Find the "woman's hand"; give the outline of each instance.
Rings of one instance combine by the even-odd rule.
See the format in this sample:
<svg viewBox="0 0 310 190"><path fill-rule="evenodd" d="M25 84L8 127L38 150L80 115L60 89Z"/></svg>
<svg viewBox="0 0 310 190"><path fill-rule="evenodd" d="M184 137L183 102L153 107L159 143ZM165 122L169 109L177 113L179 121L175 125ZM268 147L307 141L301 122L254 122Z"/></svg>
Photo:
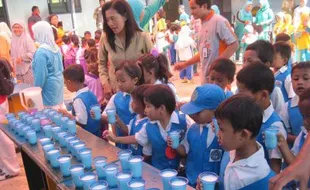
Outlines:
<svg viewBox="0 0 310 190"><path fill-rule="evenodd" d="M174 67L174 70L179 71L186 68L187 67L186 62L178 62L180 63L176 63Z"/></svg>
<svg viewBox="0 0 310 190"><path fill-rule="evenodd" d="M110 141L115 143L117 138L111 131L107 130L103 132L102 137L108 139Z"/></svg>
<svg viewBox="0 0 310 190"><path fill-rule="evenodd" d="M109 83L106 83L103 88L104 88L104 96L106 100L109 100L112 96L113 92L111 87Z"/></svg>

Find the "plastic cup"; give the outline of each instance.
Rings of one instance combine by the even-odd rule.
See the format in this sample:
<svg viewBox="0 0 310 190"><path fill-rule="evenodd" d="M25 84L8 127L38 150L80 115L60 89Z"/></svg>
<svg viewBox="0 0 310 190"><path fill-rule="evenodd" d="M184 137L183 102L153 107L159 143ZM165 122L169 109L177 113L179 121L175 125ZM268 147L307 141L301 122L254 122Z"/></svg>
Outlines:
<svg viewBox="0 0 310 190"><path fill-rule="evenodd" d="M199 175L199 178L203 186L203 190L213 190L215 189L215 185L218 179L218 175L212 172L204 172Z"/></svg>
<svg viewBox="0 0 310 190"><path fill-rule="evenodd" d="M52 125L46 125L42 127L45 135L47 137L52 138Z"/></svg>
<svg viewBox="0 0 310 190"><path fill-rule="evenodd" d="M52 149L48 151L47 150L47 155L52 167L54 168L58 168L59 166L59 161L58 163L57 159L60 155L60 149L58 148L54 148L56 149Z"/></svg>
<svg viewBox="0 0 310 190"><path fill-rule="evenodd" d="M27 126L24 126L22 127L20 133L18 134L22 137L23 137L27 138L26 133L28 131L32 129L31 127L26 125Z"/></svg>
<svg viewBox="0 0 310 190"><path fill-rule="evenodd" d="M188 183L188 179L187 179L184 177L176 177L170 180L171 189L174 190L186 190L186 187Z"/></svg>
<svg viewBox="0 0 310 190"><path fill-rule="evenodd" d="M20 122L18 120L13 118L14 119L10 119L9 121L9 125L8 126L10 130L13 130L13 128L15 124L15 123Z"/></svg>
<svg viewBox="0 0 310 190"><path fill-rule="evenodd" d="M78 153L81 149L86 148L86 143L81 141L76 143L75 143L72 145L73 149L72 147L73 152L72 150L72 155L73 155L79 160L81 160L80 155Z"/></svg>
<svg viewBox="0 0 310 190"><path fill-rule="evenodd" d="M27 118L32 116L30 116L30 115L26 113L26 114L22 116L22 122L26 124L27 122Z"/></svg>
<svg viewBox="0 0 310 190"><path fill-rule="evenodd" d="M92 165L92 149L90 148L83 148L79 150L78 153L80 157L82 163L85 167L87 169L91 169Z"/></svg>
<svg viewBox="0 0 310 190"><path fill-rule="evenodd" d="M108 183L105 181L100 180L100 181L95 182L90 185L89 189L92 190L107 190L108 188Z"/></svg>
<svg viewBox="0 0 310 190"><path fill-rule="evenodd" d="M116 110L112 109L106 111L108 117L108 121L110 124L114 124L116 121Z"/></svg>
<svg viewBox="0 0 310 190"><path fill-rule="evenodd" d="M80 164L76 164L78 165L72 165L69 169L69 170L71 174L72 180L76 187L79 188L83 187L83 183L80 179L80 176L84 174L84 165Z"/></svg>
<svg viewBox="0 0 310 190"><path fill-rule="evenodd" d="M78 138L76 138L76 136L69 134L68 134L63 137L66 143L66 147L69 152L70 152L69 148L70 150L70 146L68 145L70 145L69 142L70 140L75 139L73 140L78 140Z"/></svg>
<svg viewBox="0 0 310 190"><path fill-rule="evenodd" d="M142 179L133 179L129 181L128 184L128 189L131 190L144 190L145 188L146 182Z"/></svg>
<svg viewBox="0 0 310 190"><path fill-rule="evenodd" d="M33 129L37 132L39 132L41 129L41 124L40 119L33 119L31 125Z"/></svg>
<svg viewBox="0 0 310 190"><path fill-rule="evenodd" d="M176 170L172 169L164 169L166 170L162 170L160 173L161 179L162 177L163 189L166 190L171 190L170 181L172 179L177 176L178 172Z"/></svg>
<svg viewBox="0 0 310 190"><path fill-rule="evenodd" d="M61 125L62 124L61 121L62 115L59 113L53 115L53 120L56 125Z"/></svg>
<svg viewBox="0 0 310 190"><path fill-rule="evenodd" d="M33 130L29 130L26 132L26 136L30 144L33 145L37 144L37 135L35 131Z"/></svg>
<svg viewBox="0 0 310 190"><path fill-rule="evenodd" d="M94 119L96 120L100 120L101 118L101 110L100 105L95 105L91 107L91 109L94 113Z"/></svg>
<svg viewBox="0 0 310 190"><path fill-rule="evenodd" d="M35 118L31 116L27 117L27 121L26 119L28 125L30 125L31 127L32 123L32 120L36 119Z"/></svg>
<svg viewBox="0 0 310 190"><path fill-rule="evenodd" d="M49 114L47 114L50 120L53 120L53 116L58 113L57 112L56 110L52 110L52 109L47 113Z"/></svg>
<svg viewBox="0 0 310 190"><path fill-rule="evenodd" d="M52 138L44 137L39 139L39 144L40 142L41 146L43 146L52 142L51 139Z"/></svg>
<svg viewBox="0 0 310 190"><path fill-rule="evenodd" d="M140 178L142 177L143 165L143 157L141 156L131 156L133 157L129 158L129 166L131 173L132 171L133 177L134 178Z"/></svg>
<svg viewBox="0 0 310 190"><path fill-rule="evenodd" d="M55 149L54 143L50 142L50 143L43 145L42 148L43 149L46 160L49 161L49 158L47 152L53 149Z"/></svg>
<svg viewBox="0 0 310 190"><path fill-rule="evenodd" d="M179 131L173 131L169 133L169 137L170 137L172 142L172 146L170 146L174 149L177 149L179 145L180 133Z"/></svg>
<svg viewBox="0 0 310 190"><path fill-rule="evenodd" d="M64 154L66 155L62 155L57 158L58 164L59 162L60 170L63 176L70 176L70 172L69 168L71 167L71 162L72 156L68 154Z"/></svg>
<svg viewBox="0 0 310 190"><path fill-rule="evenodd" d="M47 115L49 112L50 111L52 110L48 108L44 108L46 109L43 109L42 113L45 115Z"/></svg>
<svg viewBox="0 0 310 190"><path fill-rule="evenodd" d="M68 120L67 123L67 129L68 133L72 134L76 134L76 122L73 120Z"/></svg>
<svg viewBox="0 0 310 190"><path fill-rule="evenodd" d="M107 183L108 181L109 187L109 188L113 188L117 187L117 182L116 175L118 172L118 165L116 164L108 164L106 165L105 165L103 169L104 169L104 173L106 178Z"/></svg>
<svg viewBox="0 0 310 190"><path fill-rule="evenodd" d="M94 166L95 166L97 175L99 179L104 179L105 177L103 168L107 163L107 158L103 156L97 156L99 157L95 157L93 160Z"/></svg>
<svg viewBox="0 0 310 190"><path fill-rule="evenodd" d="M67 146L67 150L71 153L73 153L74 149L73 151L73 144L81 141L77 138L75 137L70 139L69 140Z"/></svg>
<svg viewBox="0 0 310 190"><path fill-rule="evenodd" d="M27 113L23 111L19 112L17 114L19 118L19 119L23 119L21 118Z"/></svg>
<svg viewBox="0 0 310 190"><path fill-rule="evenodd" d="M52 126L51 132L52 130L52 136L55 141L59 141L59 139L57 135L57 133L61 131L61 127L57 126L53 127Z"/></svg>
<svg viewBox="0 0 310 190"><path fill-rule="evenodd" d="M132 178L132 173L130 172L120 172L116 174L116 178L118 182L118 186L119 190L127 190L128 188L128 183Z"/></svg>
<svg viewBox="0 0 310 190"><path fill-rule="evenodd" d="M8 121L10 118L15 118L15 115L12 113L8 113L6 115L5 113L5 117L7 118Z"/></svg>
<svg viewBox="0 0 310 190"><path fill-rule="evenodd" d="M84 173L84 174L80 176L80 180L82 181L83 185L83 189L85 190L89 190L89 186L93 183L96 182L96 175L94 173L90 172L86 173Z"/></svg>
<svg viewBox="0 0 310 190"><path fill-rule="evenodd" d="M118 152L118 157L121 163L122 169L123 172L128 171L130 171L129 164L129 159L132 155L132 151L130 150L122 150Z"/></svg>
<svg viewBox="0 0 310 190"><path fill-rule="evenodd" d="M272 127L265 130L265 145L267 149L275 149L277 146L277 137L278 129L276 127Z"/></svg>
<svg viewBox="0 0 310 190"><path fill-rule="evenodd" d="M61 124L62 126L66 131L67 127L67 121L70 119L67 117L62 117L61 120Z"/></svg>
<svg viewBox="0 0 310 190"><path fill-rule="evenodd" d="M25 124L21 123L17 123L19 124L16 124L15 129L15 133L19 135L19 136L23 136L22 131L23 127L24 129Z"/></svg>

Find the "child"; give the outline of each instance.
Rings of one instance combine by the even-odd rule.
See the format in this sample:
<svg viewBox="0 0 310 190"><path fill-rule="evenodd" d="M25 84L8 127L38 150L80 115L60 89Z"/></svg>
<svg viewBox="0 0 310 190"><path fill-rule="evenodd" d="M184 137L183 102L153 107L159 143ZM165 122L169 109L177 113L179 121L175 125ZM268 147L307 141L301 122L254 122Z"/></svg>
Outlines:
<svg viewBox="0 0 310 190"><path fill-rule="evenodd" d="M190 36L190 30L186 24L184 27L183 25L178 35L178 39L175 43L175 48L177 52L177 58L178 62L183 62L193 57L195 55L194 54L193 50L195 46L195 42L194 41ZM180 71L180 77L182 81L180 82L184 83L188 83L187 82L192 80L193 74L193 66L191 65L186 68ZM186 76L186 80L185 78Z"/></svg>
<svg viewBox="0 0 310 190"><path fill-rule="evenodd" d="M290 35L289 35L285 33L281 33L276 36L275 43L280 42L284 42L288 44L291 48L291 58L289 59L288 66L289 69L292 69L292 64L295 63L295 44L293 43L292 42Z"/></svg>
<svg viewBox="0 0 310 190"><path fill-rule="evenodd" d="M177 169L179 165L180 158L166 143L168 134L173 131L179 131L184 135L190 123L186 118L184 114L174 111L176 107L176 102L173 93L170 88L165 85L153 85L148 88L144 93L145 113L149 120L142 128L140 131L133 136L121 137L117 137L109 131L104 132L104 137L106 137L111 141L117 143L135 144L137 143L144 147L148 147L151 148L152 156L152 165L160 170L171 168L169 169Z"/></svg>
<svg viewBox="0 0 310 190"><path fill-rule="evenodd" d="M277 42L277 43L272 46L274 46L275 54L275 58L273 63L272 66L274 68L275 76L275 85L281 89L284 100L286 102L294 96L295 96L295 94L292 87L291 76L291 70L288 66L288 63L290 59L291 55L291 48L287 43L283 42Z"/></svg>
<svg viewBox="0 0 310 190"><path fill-rule="evenodd" d="M91 32L89 31L85 31L84 34L84 38L87 40L92 39Z"/></svg>
<svg viewBox="0 0 310 190"><path fill-rule="evenodd" d="M301 19L300 24L295 34L296 46L298 51L297 56L297 60L298 62L305 61L309 61L310 59L310 55L309 51L310 47L310 35L308 31L307 32L309 17L309 13L303 13L300 15Z"/></svg>
<svg viewBox="0 0 310 190"><path fill-rule="evenodd" d="M78 49L79 51L80 44L80 40L79 36L75 35L72 35L71 37L72 47L71 51L71 55L74 59L74 62L76 62L76 56Z"/></svg>
<svg viewBox="0 0 310 190"><path fill-rule="evenodd" d="M65 35L62 38L62 40L64 44L60 46L60 49L63 56L64 62L64 67L65 69L68 65L73 64L74 60L72 58L71 54L69 53L72 47L71 46L71 38L69 36Z"/></svg>
<svg viewBox="0 0 310 190"><path fill-rule="evenodd" d="M83 67L84 73L85 74L87 74L87 68L86 61L84 56L85 50L87 44L87 40L84 38L82 38L81 43L81 48L80 46L76 54L76 63L81 65Z"/></svg>
<svg viewBox="0 0 310 190"><path fill-rule="evenodd" d="M294 65L292 71L292 83L294 91L296 95L285 104L282 109L280 113L280 115L284 123L287 128L288 136L287 140L289 145L292 145L297 137L301 130L301 126L303 126L303 119L298 106L299 96L306 90L304 89L310 88L310 62L301 62L301 63Z"/></svg>
<svg viewBox="0 0 310 190"><path fill-rule="evenodd" d="M244 52L243 65L244 67L255 62L260 61L264 63L267 67L271 67L272 63L273 63L275 51L274 53L273 45L270 42L262 40L258 40L247 47L245 53ZM270 98L275 109L277 113L280 113L281 109L284 104L284 101L282 93L280 88L277 87L276 86L270 95Z"/></svg>
<svg viewBox="0 0 310 190"><path fill-rule="evenodd" d="M96 41L92 39L88 39L90 40L87 40L86 50L87 48L87 50L92 48L96 48Z"/></svg>
<svg viewBox="0 0 310 190"><path fill-rule="evenodd" d="M167 25L164 16L165 12L161 9L157 14L157 18L158 20L156 26L155 32L156 38L156 48L161 54L164 50L164 46L165 47L169 45L165 38L165 32L167 29Z"/></svg>
<svg viewBox="0 0 310 190"><path fill-rule="evenodd" d="M215 84L219 86L223 89L225 93L226 99L232 96L234 94L229 90L227 89L227 85L228 87L234 80L235 73L236 69L236 67L235 63L230 60L231 59L219 58L213 62L210 68L209 80L210 83Z"/></svg>
<svg viewBox="0 0 310 190"><path fill-rule="evenodd" d="M116 114L120 117L120 119L125 125L129 125L130 120L134 118L136 114L135 114L130 106L130 104L132 101L131 93L138 85L142 84L142 71L138 64L131 62L123 62L115 71L116 77L120 91L111 97L104 111L102 116L106 121L107 115L107 111L112 109L116 110ZM113 131L118 137L127 136L120 128L114 126ZM116 146L122 149L126 149L127 145L120 143L116 143Z"/></svg>
<svg viewBox="0 0 310 190"><path fill-rule="evenodd" d="M104 102L103 90L101 82L99 77L98 64L98 51L95 47L94 49L88 50L86 51L84 56L87 63L87 73L85 76L85 83L83 84L87 85L90 90L91 91L96 95L98 102L102 105Z"/></svg>
<svg viewBox="0 0 310 190"><path fill-rule="evenodd" d="M120 120L118 116L117 115L117 120L116 124L120 126L123 132L129 136L132 136L139 132L142 128L148 121L148 119L144 112L145 108L144 99L144 92L152 85L142 85L137 87L133 90L131 94L132 98L131 107L133 111L137 114L134 118L130 120L129 125L127 126ZM142 146L138 144L132 144L128 147L132 152L133 155L138 155L142 156Z"/></svg>
<svg viewBox="0 0 310 190"><path fill-rule="evenodd" d="M96 47L98 50L99 46L99 45L102 33L102 30L96 30L95 33L95 39Z"/></svg>
<svg viewBox="0 0 310 190"><path fill-rule="evenodd" d="M143 75L144 83L147 84L156 84L154 85L161 84L165 84L169 86L174 94L177 102L180 102L179 98L177 95L175 86L171 83L169 82L169 78L173 77L172 76L171 72L169 70L169 64L167 58L164 54L154 55L150 54L146 54L139 58L138 62L141 67L143 71Z"/></svg>
<svg viewBox="0 0 310 190"><path fill-rule="evenodd" d="M78 65L74 64L76 65L71 65L66 68L63 74L65 80L65 84L70 92L76 92L76 96L73 100L73 107L72 114L75 118L78 124L86 130L91 133L97 136L101 135L99 134L100 120L95 120L91 117L90 113L91 107L97 104L98 104L98 102L96 96L88 89L89 88L84 86L84 78L85 80L83 69L81 65ZM64 110L59 110L64 113L64 115L72 116Z"/></svg>
<svg viewBox="0 0 310 190"><path fill-rule="evenodd" d="M221 147L219 146L217 137L216 132L218 128L216 120L214 118L214 113L216 109L221 102L225 100L225 95L223 90L219 86L212 84L206 84L196 88L192 95L191 101L181 107L181 111L186 114L190 116L195 122L188 130L182 143L177 149L178 154L182 157L187 157L186 166L186 176L189 180L189 184L194 187L196 187L196 180L199 174L206 171L213 172L219 174L220 167L220 163L223 151ZM168 138L168 144L171 145L171 140L172 139Z"/></svg>
<svg viewBox="0 0 310 190"><path fill-rule="evenodd" d="M244 34L241 40L241 45L244 51L247 47L247 46L253 43L258 40L258 35L256 31L254 29L252 25L246 25L244 29Z"/></svg>
<svg viewBox="0 0 310 190"><path fill-rule="evenodd" d="M230 152L229 154L225 153L221 165L220 178L220 190L235 190L239 189L246 190L255 190L260 189L264 190L268 189L269 180L274 174L269 167L267 162L264 158L264 149L260 143L256 141L256 137L259 135L263 118L262 115L262 109L256 104L255 100L246 95L237 94L228 99L219 106L215 112L215 116L218 122L219 128L218 136L219 142L223 149Z"/></svg>
<svg viewBox="0 0 310 190"><path fill-rule="evenodd" d="M273 30L274 36L278 35L278 34L283 32L284 24L285 13L281 12L279 12L276 16L276 24L274 26Z"/></svg>
<svg viewBox="0 0 310 190"><path fill-rule="evenodd" d="M281 161L282 157L278 149L268 150L268 152L263 143L263 132L272 126L277 127L280 133L282 133L286 138L286 131L284 127L283 123L281 119L275 111L269 97L271 93L274 88L274 76L271 70L265 65L260 62L255 62L252 64L247 66L240 70L237 76L237 84L239 92L240 93L246 94L254 98L255 100L264 111L263 116L263 123L260 131L256 138L258 142L262 144L264 148L265 152L265 156L270 166L274 172L279 173L281 168Z"/></svg>

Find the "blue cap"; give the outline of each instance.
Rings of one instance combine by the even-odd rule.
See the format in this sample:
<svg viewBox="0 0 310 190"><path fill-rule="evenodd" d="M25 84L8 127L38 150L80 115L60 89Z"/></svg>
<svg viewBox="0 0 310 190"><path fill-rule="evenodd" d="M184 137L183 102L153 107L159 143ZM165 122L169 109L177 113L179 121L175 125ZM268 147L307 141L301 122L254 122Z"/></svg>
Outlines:
<svg viewBox="0 0 310 190"><path fill-rule="evenodd" d="M181 107L181 111L186 114L189 115L195 114L200 112L204 110L214 110L218 107L221 102L225 100L225 94L223 90L218 86L214 84L205 84L205 85L197 87L193 93L191 97L191 101L190 102L185 104Z"/></svg>

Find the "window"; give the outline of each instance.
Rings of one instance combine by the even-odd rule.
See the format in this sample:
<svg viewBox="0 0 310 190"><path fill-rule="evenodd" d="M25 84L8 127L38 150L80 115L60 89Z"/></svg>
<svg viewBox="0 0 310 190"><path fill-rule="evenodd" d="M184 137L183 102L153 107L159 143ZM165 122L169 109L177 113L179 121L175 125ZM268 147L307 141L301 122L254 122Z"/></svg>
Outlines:
<svg viewBox="0 0 310 190"><path fill-rule="evenodd" d="M51 14L60 14L71 13L71 0L48 0L48 6L50 15ZM81 1L79 0L73 0L75 5L75 12L82 12L81 3Z"/></svg>
<svg viewBox="0 0 310 190"><path fill-rule="evenodd" d="M10 27L9 23L9 19L8 18L6 6L5 2L2 1L4 0L0 0L0 22L4 22L8 24Z"/></svg>

